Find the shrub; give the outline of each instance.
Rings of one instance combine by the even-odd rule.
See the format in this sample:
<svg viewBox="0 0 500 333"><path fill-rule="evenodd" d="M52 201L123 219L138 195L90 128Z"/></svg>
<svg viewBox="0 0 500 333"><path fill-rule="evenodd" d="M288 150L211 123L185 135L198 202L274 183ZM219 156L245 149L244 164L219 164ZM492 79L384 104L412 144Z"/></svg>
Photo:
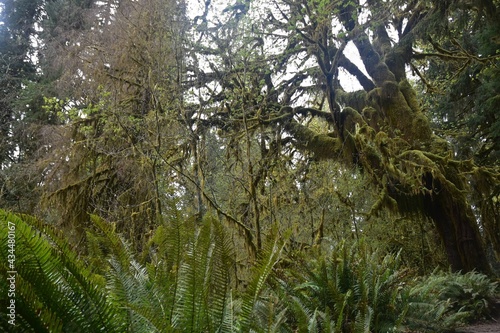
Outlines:
<svg viewBox="0 0 500 333"><path fill-rule="evenodd" d="M309 331L316 326L318 331L349 332L394 332L398 330L406 314L407 306L402 295L404 290L405 270L400 270L399 255L392 255L380 256L377 252L373 252L365 242L362 241L350 246L343 242L335 246L331 254L313 261L305 262L293 269L300 269L296 276L296 287L289 287L286 283L282 282L287 291L291 322L300 331Z"/></svg>
<svg viewBox="0 0 500 333"><path fill-rule="evenodd" d="M407 323L410 328L433 332L450 330L462 324L490 317L497 294L497 283L491 281L486 275L475 272L464 273L436 272L417 281L409 291L410 309Z"/></svg>

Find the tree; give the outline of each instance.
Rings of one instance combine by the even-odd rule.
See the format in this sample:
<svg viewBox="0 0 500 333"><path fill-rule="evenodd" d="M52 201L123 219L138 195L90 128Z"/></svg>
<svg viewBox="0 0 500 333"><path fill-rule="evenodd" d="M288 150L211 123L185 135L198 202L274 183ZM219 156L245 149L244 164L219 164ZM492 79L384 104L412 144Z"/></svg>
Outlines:
<svg viewBox="0 0 500 333"><path fill-rule="evenodd" d="M172 6L173 10L167 10L168 2L143 0L144 7L133 1L121 1L93 4L85 16L75 9L58 6L51 6L52 19L47 22L49 32L64 29L69 23L67 38L55 35L47 52L51 65L59 59L66 64L61 70L60 86L65 94L47 99L46 108L61 118L61 125L54 129L61 134L49 145L56 148L46 155L45 164L44 209L68 225L77 239L84 236L83 228L89 221L89 213L98 213L108 220L117 222L117 231L125 231L137 247L143 246L154 225L162 218L162 206L174 190L171 181L179 161L183 149L172 150L189 142L177 113L182 102L179 90L181 77L179 71L182 66L181 48L184 19L182 6ZM72 13L78 20L69 22L58 20L61 11ZM54 49L60 49L59 54L53 55Z"/></svg>
<svg viewBox="0 0 500 333"><path fill-rule="evenodd" d="M404 4L398 1L377 2L329 1L286 1L242 2L229 6L221 13L209 8L199 17L197 57L203 57L205 66L193 66L187 69L193 74L188 84L203 91L203 101L192 106L194 118L206 128L217 127L224 131L255 134L260 127L274 131L273 139L262 138L265 148L277 143L281 147L293 146L313 155L315 159L337 159L360 168L379 190L378 200L366 214L367 219L386 207L401 214L417 214L431 219L443 242L452 269L489 271L476 216L468 196L476 190L470 186L470 181L498 184L500 178L497 167L479 166L472 161L456 159L448 142L434 133L429 116L421 106L415 90L408 79L407 67L418 54L412 47L428 42L429 27L450 17L450 4L421 1ZM344 89L338 75L345 71L358 82L362 89L351 93ZM329 123L330 133L320 133L307 124L311 118L323 118ZM362 64L354 64L346 50L359 53ZM493 203L495 196L490 194L482 199ZM483 10L476 15L485 15ZM490 218L483 214L483 220Z"/></svg>
<svg viewBox="0 0 500 333"><path fill-rule="evenodd" d="M450 141L453 147L454 156L459 159L472 159L475 163L485 166L498 166L499 120L497 110L499 105L498 56L499 44L496 38L500 31L500 26L494 14L498 11L493 2L485 1L478 3L477 7L473 7L469 4L460 2L451 5L448 11L455 19L441 21L434 30L428 30L430 42L422 45L422 51L414 53L414 71L423 78L419 82L423 90L422 97L425 106L429 111L438 131ZM495 202L500 190L497 183L476 179L469 179L475 190L471 202L482 215L480 222L485 234L486 244L492 247L499 258L500 248L497 235L500 227L500 219L498 207Z"/></svg>
<svg viewBox="0 0 500 333"><path fill-rule="evenodd" d="M34 88L39 78L35 61L36 51L32 40L37 36L35 25L40 21L41 11L41 1L2 1L0 16L0 87L0 142L0 203L6 207L15 207L20 210L22 205L28 209L34 204L31 196L36 182L29 179L23 163L36 154L37 146L36 142L37 134L35 127L39 123L47 121L41 109L41 93Z"/></svg>

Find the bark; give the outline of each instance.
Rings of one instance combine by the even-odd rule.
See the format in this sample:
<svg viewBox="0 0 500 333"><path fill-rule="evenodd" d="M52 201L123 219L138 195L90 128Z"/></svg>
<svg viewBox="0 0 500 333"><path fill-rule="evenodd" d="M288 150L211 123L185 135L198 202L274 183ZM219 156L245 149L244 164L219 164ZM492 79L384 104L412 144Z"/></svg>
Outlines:
<svg viewBox="0 0 500 333"><path fill-rule="evenodd" d="M482 244L481 237L476 219L464 195L449 189L450 185L442 184L441 180L437 179L429 172L423 176L422 182L427 192L413 195L401 194L408 189L402 188L398 189L392 188L389 193L398 203L399 212L415 212L428 217L432 220L443 244L451 270L466 272L474 270L486 273L492 273Z"/></svg>

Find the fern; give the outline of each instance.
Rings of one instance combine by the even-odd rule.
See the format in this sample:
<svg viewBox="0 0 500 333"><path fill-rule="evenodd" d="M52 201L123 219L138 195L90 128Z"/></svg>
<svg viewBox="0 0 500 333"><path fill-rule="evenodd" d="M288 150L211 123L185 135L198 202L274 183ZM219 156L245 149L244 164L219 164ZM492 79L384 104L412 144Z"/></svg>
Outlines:
<svg viewBox="0 0 500 333"><path fill-rule="evenodd" d="M122 331L122 324L118 319L117 312L107 300L105 293L93 279L90 273L58 232L52 228L29 216L19 216L0 211L2 243L6 245L7 235L6 225L8 220L16 225L16 251L17 287L16 300L19 305L17 313L20 325L25 326L26 331L35 330L39 332L95 332L99 331L116 332ZM3 274L8 270L5 264L7 259L2 257L1 270Z"/></svg>
<svg viewBox="0 0 500 333"><path fill-rule="evenodd" d="M254 313L254 309L260 300L260 297L264 289L266 282L271 274L272 270L279 261L281 257L285 244L277 235L273 237L270 237L270 241L264 246L258 261L253 269L253 277L251 280L247 290L243 297L243 302L240 314L238 319L239 329L240 332L249 332L252 326L251 325Z"/></svg>
<svg viewBox="0 0 500 333"><path fill-rule="evenodd" d="M298 318L296 324L302 331L305 326L305 317L315 313L325 313L320 322L322 329L338 332L388 332L396 330L403 320L406 313L407 304L403 296L403 291L400 285L404 280L404 274L399 269L399 261L398 256L387 256L381 259L376 252L370 252L368 245L362 241L350 246L343 242L334 247L329 257L321 256L315 261L309 261L301 263L302 268L297 275L299 283L296 288L286 291L292 295L288 299L288 305L293 317Z"/></svg>
<svg viewBox="0 0 500 333"><path fill-rule="evenodd" d="M436 271L430 275L416 282L409 292L408 297L410 304L411 314L407 319L407 323L409 327L428 331L449 330L454 328L464 323L490 316L491 312L496 301L497 293L497 284L484 275L476 272L469 272L465 274L440 272Z"/></svg>

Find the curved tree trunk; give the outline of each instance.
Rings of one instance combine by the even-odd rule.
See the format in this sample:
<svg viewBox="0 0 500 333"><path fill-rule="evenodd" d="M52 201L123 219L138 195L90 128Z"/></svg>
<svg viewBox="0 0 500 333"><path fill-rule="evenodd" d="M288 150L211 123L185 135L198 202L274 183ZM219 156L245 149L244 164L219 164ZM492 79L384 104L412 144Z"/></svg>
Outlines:
<svg viewBox="0 0 500 333"><path fill-rule="evenodd" d="M470 271L475 270L487 273L490 271L488 262L482 244L477 224L471 209L461 198L456 198L445 190L440 193L433 196L427 196L425 201L426 207L425 213L432 219L443 241L449 263L453 271Z"/></svg>

